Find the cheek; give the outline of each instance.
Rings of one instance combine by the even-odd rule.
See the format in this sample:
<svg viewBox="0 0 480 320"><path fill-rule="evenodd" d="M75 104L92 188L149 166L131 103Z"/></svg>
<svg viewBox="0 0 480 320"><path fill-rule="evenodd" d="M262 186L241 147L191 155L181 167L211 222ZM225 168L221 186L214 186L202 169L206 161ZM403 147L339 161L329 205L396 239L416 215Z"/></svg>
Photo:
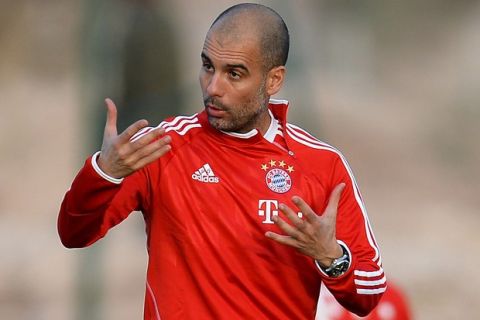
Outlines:
<svg viewBox="0 0 480 320"><path fill-rule="evenodd" d="M242 101L245 103L254 103L258 100L259 96L259 85L256 84L248 87L241 91L239 97L241 97Z"/></svg>
<svg viewBox="0 0 480 320"><path fill-rule="evenodd" d="M245 82L236 86L234 92L237 98L247 101L250 100L256 96L258 91L259 85L256 83L250 82Z"/></svg>

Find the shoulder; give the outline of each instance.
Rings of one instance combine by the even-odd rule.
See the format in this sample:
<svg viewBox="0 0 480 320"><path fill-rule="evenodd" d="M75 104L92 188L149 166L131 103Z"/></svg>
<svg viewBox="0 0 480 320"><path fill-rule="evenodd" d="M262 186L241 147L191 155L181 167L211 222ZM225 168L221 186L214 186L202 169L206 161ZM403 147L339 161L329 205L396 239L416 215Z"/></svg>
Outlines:
<svg viewBox="0 0 480 320"><path fill-rule="evenodd" d="M347 172L351 177L353 182L354 179L352 170L348 161L341 151L335 147L318 139L303 129L293 124L287 123L286 126L286 135L291 143L289 144L294 144L294 152L310 164L317 164L313 167L322 171L334 170L335 172ZM341 170L337 171L339 167Z"/></svg>
<svg viewBox="0 0 480 320"><path fill-rule="evenodd" d="M167 118L155 127L146 127L138 131L131 139L132 142L144 136L153 130L159 128L163 128L165 131L165 135L169 135L171 138L170 147L171 145L171 150L157 160L148 166L147 170L158 170L159 166L165 165L178 156L178 155L184 148L192 143L192 142L203 130L197 114L192 114L194 115L182 116L184 115ZM156 176L154 173L152 176Z"/></svg>
<svg viewBox="0 0 480 320"><path fill-rule="evenodd" d="M197 128L201 128L202 126L199 121L198 114L194 114L189 116L179 116L168 118L160 123L157 127L164 128L166 133L174 133L180 136L186 136L192 129Z"/></svg>
<svg viewBox="0 0 480 320"><path fill-rule="evenodd" d="M335 147L327 143L320 140L310 133L304 129L300 127L290 123L286 123L285 132L289 140L293 140L296 144L298 149L302 151L309 152L316 154L321 153L327 156L335 158L343 157L342 153Z"/></svg>
<svg viewBox="0 0 480 320"><path fill-rule="evenodd" d="M201 123L200 123L198 118L198 114L195 114L187 116L177 116L168 118L163 121L155 127L150 126L142 129L137 132L131 139L133 141L138 139L145 135L149 132L157 128L161 128L165 129L165 133L172 137L172 144L180 144L194 135L197 130L191 130L193 129L197 129L202 127Z"/></svg>

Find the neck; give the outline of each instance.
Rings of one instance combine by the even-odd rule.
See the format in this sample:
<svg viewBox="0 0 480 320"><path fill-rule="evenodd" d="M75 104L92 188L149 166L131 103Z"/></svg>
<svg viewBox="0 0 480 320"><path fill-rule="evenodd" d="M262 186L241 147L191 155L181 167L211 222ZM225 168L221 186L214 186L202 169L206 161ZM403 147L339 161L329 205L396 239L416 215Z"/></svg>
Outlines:
<svg viewBox="0 0 480 320"><path fill-rule="evenodd" d="M267 111L263 113L263 114L259 116L258 127L256 127L256 128L262 136L266 133L270 126L272 121L272 117L271 116L268 108L267 107Z"/></svg>

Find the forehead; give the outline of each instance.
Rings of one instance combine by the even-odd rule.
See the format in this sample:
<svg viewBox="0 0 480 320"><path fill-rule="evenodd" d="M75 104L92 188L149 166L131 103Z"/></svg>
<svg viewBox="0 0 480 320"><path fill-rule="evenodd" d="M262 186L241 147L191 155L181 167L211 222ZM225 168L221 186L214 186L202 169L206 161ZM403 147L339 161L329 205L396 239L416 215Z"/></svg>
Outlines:
<svg viewBox="0 0 480 320"><path fill-rule="evenodd" d="M253 36L244 34L240 34L233 32L222 32L214 30L210 30L207 34L204 44L202 53L212 60L222 61L230 63L231 62L239 62L253 66L261 63L261 56L259 43L258 39Z"/></svg>

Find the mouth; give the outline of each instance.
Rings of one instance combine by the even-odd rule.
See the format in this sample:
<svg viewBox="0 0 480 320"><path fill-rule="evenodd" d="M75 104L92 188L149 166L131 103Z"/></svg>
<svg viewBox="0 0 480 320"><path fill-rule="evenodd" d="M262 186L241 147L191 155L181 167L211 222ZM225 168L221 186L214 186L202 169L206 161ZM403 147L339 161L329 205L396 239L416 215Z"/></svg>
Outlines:
<svg viewBox="0 0 480 320"><path fill-rule="evenodd" d="M205 105L207 113L209 116L218 118L222 117L226 114L226 110L215 105L211 103L206 103Z"/></svg>

